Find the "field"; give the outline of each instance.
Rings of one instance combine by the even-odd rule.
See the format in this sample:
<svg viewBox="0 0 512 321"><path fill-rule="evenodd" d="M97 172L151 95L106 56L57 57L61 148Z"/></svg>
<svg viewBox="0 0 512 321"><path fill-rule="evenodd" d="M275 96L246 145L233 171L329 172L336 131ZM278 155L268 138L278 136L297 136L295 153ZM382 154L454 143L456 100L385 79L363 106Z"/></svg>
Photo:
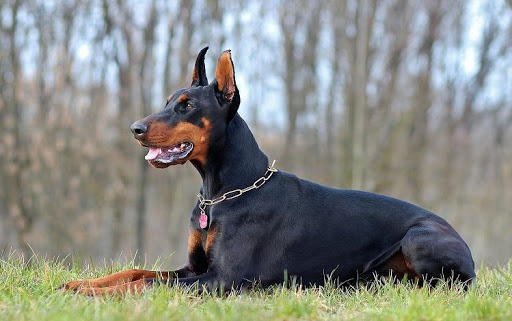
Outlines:
<svg viewBox="0 0 512 321"><path fill-rule="evenodd" d="M350 290L343 290L330 286L305 290L296 288L288 289L279 286L272 289L250 291L221 297L197 293L194 289L169 288L165 286L160 286L138 295L126 295L121 297L91 298L55 290L57 286L71 279L95 277L127 268L133 268L133 262L116 263L112 266L76 268L69 268L61 262L35 257L26 265L11 255L0 260L0 320L110 320L340 320L512 320L512 263L498 268L479 267L476 284L467 292L444 285L432 289L415 287L409 284L394 284L390 282L380 282L374 285Z"/></svg>

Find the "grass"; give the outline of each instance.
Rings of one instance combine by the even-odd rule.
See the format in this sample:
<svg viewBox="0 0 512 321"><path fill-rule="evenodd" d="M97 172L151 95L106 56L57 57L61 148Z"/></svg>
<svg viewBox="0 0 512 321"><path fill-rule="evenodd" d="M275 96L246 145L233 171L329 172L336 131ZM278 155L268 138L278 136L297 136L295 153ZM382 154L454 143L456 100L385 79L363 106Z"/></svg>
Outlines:
<svg viewBox="0 0 512 321"><path fill-rule="evenodd" d="M73 320L283 320L512 320L512 263L500 268L481 267L478 272L477 281L468 292L442 285L432 289L415 287L409 284L394 284L390 282L379 282L375 285L349 290L341 290L332 286L309 289L288 289L281 287L264 290L253 290L245 293L231 294L224 297L198 293L192 289L174 288L160 286L137 295L127 295L120 297L90 298L54 289L59 285L71 279L96 277L124 269L133 267L133 262L117 263L113 267L95 268L69 268L61 262L37 257L32 258L30 264L24 264L21 260L11 255L0 260L0 320Z"/></svg>

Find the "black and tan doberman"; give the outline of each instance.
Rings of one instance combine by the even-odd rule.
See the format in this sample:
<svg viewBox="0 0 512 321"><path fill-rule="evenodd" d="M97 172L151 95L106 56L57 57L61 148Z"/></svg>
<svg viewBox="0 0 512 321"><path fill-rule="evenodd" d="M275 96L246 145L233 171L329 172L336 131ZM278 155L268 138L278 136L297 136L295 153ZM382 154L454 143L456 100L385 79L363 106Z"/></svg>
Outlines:
<svg viewBox="0 0 512 321"><path fill-rule="evenodd" d="M138 270L129 270L96 279L74 281L64 284L64 288L86 294L131 292L151 286L156 281L187 285L198 284L201 288L224 289L238 288L256 281L263 286L282 283L285 275L296 278L303 286L324 284L327 275L343 284L373 279L377 276L389 276L391 271L397 278L406 278L434 284L439 279L457 280L469 284L475 276L473 259L469 248L459 235L445 220L422 208L400 200L368 192L331 188L301 179L291 174L276 170L259 147L247 125L238 113L240 98L230 51L223 52L218 59L215 78L210 84L205 73L204 58L207 48L203 48L197 57L190 87L176 91L168 98L163 110L135 122L131 127L135 139L149 150L145 158L153 167L162 168L190 161L201 175L203 183L191 216L188 243L189 262L181 269L165 272Z"/></svg>

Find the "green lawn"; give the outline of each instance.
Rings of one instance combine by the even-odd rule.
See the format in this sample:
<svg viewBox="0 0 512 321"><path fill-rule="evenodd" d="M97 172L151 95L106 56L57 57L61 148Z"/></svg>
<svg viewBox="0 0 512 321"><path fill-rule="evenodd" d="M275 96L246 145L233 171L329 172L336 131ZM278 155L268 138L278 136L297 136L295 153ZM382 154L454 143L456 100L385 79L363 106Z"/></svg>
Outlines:
<svg viewBox="0 0 512 321"><path fill-rule="evenodd" d="M71 279L95 277L127 268L132 268L134 264L118 264L112 268L68 269L64 264L34 257L30 264L23 267L20 261L11 257L0 260L0 320L183 320L366 320L512 320L512 264L499 268L489 268L483 267L479 269L476 284L467 292L442 286L433 289L419 288L406 284L385 283L353 290L342 290L330 287L303 290L278 287L268 290L256 290L241 294L231 294L223 298L206 294L200 295L191 290L159 286L140 295L128 295L121 297L91 298L55 290L57 286Z"/></svg>

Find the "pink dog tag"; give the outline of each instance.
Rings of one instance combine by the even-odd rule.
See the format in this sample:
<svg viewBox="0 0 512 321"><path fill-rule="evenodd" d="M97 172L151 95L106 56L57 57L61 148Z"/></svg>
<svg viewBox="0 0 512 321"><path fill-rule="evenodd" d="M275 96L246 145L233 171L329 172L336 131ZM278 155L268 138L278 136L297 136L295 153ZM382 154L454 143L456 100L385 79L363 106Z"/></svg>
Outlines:
<svg viewBox="0 0 512 321"><path fill-rule="evenodd" d="M208 218L204 211L202 209L199 219L199 224L202 229L205 229L207 226Z"/></svg>

